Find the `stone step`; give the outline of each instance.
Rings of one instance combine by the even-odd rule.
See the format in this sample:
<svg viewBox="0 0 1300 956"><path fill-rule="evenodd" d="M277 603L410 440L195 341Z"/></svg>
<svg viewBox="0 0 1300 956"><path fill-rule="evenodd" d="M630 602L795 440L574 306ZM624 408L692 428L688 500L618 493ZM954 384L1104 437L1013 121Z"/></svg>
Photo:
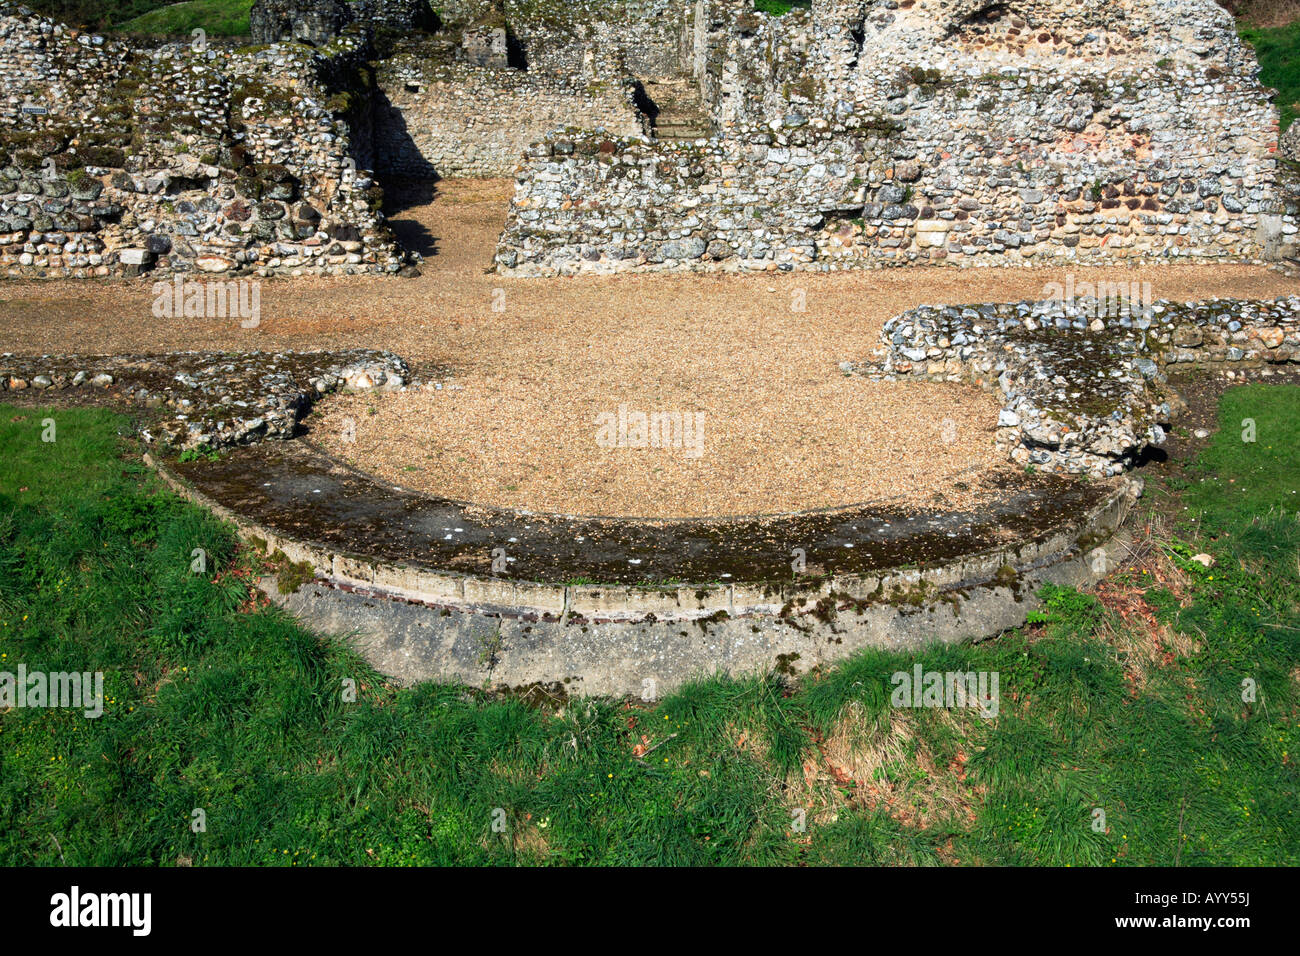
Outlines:
<svg viewBox="0 0 1300 956"><path fill-rule="evenodd" d="M695 81L688 77L662 79L646 83L646 92L659 109L654 121L654 134L657 139L681 141L707 138L713 134L712 121L701 100Z"/></svg>
<svg viewBox="0 0 1300 956"><path fill-rule="evenodd" d="M702 103L697 100L692 102L685 102L681 101L658 103L659 116L679 116L694 115L703 116L706 112Z"/></svg>
<svg viewBox="0 0 1300 956"><path fill-rule="evenodd" d="M701 109L661 109L655 120L655 126L657 130L664 131L687 128L710 128L712 124L707 114Z"/></svg>

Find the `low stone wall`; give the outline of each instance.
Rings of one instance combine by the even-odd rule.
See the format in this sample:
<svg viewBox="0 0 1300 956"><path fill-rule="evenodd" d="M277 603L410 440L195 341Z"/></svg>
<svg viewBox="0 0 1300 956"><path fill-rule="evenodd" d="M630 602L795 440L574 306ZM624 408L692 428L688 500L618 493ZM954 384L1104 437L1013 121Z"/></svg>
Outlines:
<svg viewBox="0 0 1300 956"><path fill-rule="evenodd" d="M999 391L1005 402L997 423L997 445L1015 463L1050 472L1108 477L1129 468L1149 446L1160 446L1183 401L1168 384L1167 372L1211 368L1251 369L1271 365L1300 366L1300 296L1271 301L1211 300L1196 303L1148 302L1136 288L1096 296L1090 286L1088 295L1063 301L1009 303L959 307L926 306L887 320L882 332L885 357L854 369L876 380L964 381Z"/></svg>
<svg viewBox="0 0 1300 956"><path fill-rule="evenodd" d="M541 686L553 695L642 697L649 691L666 694L702 677L721 673L741 678L774 670L798 676L841 662L868 648L918 652L938 644L958 644L990 638L1024 625L1030 612L1043 608L1037 592L1045 584L1083 588L1094 585L1123 560L1131 544L1122 531L1102 543L1026 568L1011 587L989 582L959 589L933 591L921 604L861 604L842 597L808 595L808 609L793 618L763 612L733 617L721 606L708 617L671 620L643 610L631 619L599 619L549 613L519 613L519 607L478 608L423 603L373 587L349 588L315 580L291 594L281 594L274 576L258 582L267 597L318 632L341 635L379 671L407 685L432 680L505 691ZM1109 513L1086 537L1109 536L1117 516Z"/></svg>
<svg viewBox="0 0 1300 956"><path fill-rule="evenodd" d="M0 356L0 393L42 392L44 398L56 399L67 390L100 389L142 406L171 409L175 415L141 434L146 443L162 442L180 449L213 449L295 437L297 424L318 399L339 389L402 389L410 375L405 362L390 353L358 349L333 352L250 352L233 355L219 352L190 352L113 356Z"/></svg>
<svg viewBox="0 0 1300 956"><path fill-rule="evenodd" d="M366 480L334 465L312 477L263 468L258 477L285 493L291 488L324 489L316 507L325 515L334 541L310 539L315 510L296 499L291 520L253 502L254 496L206 480L204 462L173 469L150 456L146 459L177 492L235 524L243 538L295 572L296 582L262 581L267 595L321 631L346 634L379 670L403 680L451 680L496 688L544 682L587 694L641 694L649 680L665 691L713 671L740 675L780 667L800 674L868 647L914 648L986 637L1023 624L1042 584L1085 586L1104 576L1126 552L1122 542L1110 541L1142 488L1140 479L1068 487L1050 483L1029 497L1039 518L1031 530L1008 536L1005 523L992 546L979 535L951 538L943 558L902 565L897 555L917 556L926 550L919 540L913 549L891 534L888 551L894 556L869 571L770 581L761 575L739 575L730 583L630 586L611 582L578 585L463 572L464 561L435 564L437 555L424 551L393 560L369 531L353 532L332 494ZM757 539L726 525L716 530L751 554L775 547L782 562L789 557L782 544L800 529L767 524ZM871 532L879 523L846 513L843 530L857 536L854 555L881 545ZM445 523L472 525L474 517L438 515L436 527ZM619 535L615 535L598 550L620 552ZM831 550L848 553L838 536Z"/></svg>
<svg viewBox="0 0 1300 956"><path fill-rule="evenodd" d="M382 175L413 177L510 176L518 169L529 144L545 137L556 128L574 124L623 136L642 134L642 118L634 104L631 86L617 78L586 82L578 79L506 68L498 69L461 64L431 65L409 52L381 63L376 76L382 95L375 107L374 138L377 169Z"/></svg>

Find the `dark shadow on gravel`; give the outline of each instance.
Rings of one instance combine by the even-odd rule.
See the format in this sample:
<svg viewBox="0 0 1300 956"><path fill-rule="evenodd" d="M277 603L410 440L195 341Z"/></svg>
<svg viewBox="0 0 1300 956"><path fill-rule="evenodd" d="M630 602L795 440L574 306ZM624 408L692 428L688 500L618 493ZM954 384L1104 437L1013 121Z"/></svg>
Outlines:
<svg viewBox="0 0 1300 956"><path fill-rule="evenodd" d="M413 218L402 215L409 210L429 205L438 195L437 184L440 178L435 175L431 178L421 179L391 179L384 182L384 214L393 233L403 248L417 253L426 259L438 255L438 244L441 238L432 234L424 224Z"/></svg>

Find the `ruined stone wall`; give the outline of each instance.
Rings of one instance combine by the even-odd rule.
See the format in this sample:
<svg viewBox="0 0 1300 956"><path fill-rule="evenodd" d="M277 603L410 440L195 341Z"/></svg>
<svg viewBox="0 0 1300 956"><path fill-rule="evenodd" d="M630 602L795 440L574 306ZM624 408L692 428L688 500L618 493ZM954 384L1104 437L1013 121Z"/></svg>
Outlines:
<svg viewBox="0 0 1300 956"><path fill-rule="evenodd" d="M1284 370L1300 364L1300 297L1268 301L1212 300L1190 303L1145 300L1143 295L1116 295L1117 288L1098 290L1090 283L1080 283L1081 294L1043 301L956 306L925 306L897 315L883 325L884 358L852 369L878 381L963 381L997 392L1004 403L996 424L996 445L1013 463L1049 472L1109 477L1133 465L1148 445L1162 445L1168 428L1187 406L1168 380L1168 373L1210 368L1233 377L1271 366Z"/></svg>
<svg viewBox="0 0 1300 956"><path fill-rule="evenodd" d="M745 139L714 140L706 145L609 138L571 129L568 134L534 148L518 184L495 260L504 271L525 275L579 272L614 272L634 269L761 268L768 264L812 262L816 254L813 236L824 205L852 214L862 169L850 144L825 138L795 136L800 145L777 145L772 136L760 131ZM869 130L862 132L867 142L876 142Z"/></svg>
<svg viewBox="0 0 1300 956"><path fill-rule="evenodd" d="M474 23L482 23L495 18L501 7L496 0L440 0L436 5L438 18L445 27L455 28Z"/></svg>
<svg viewBox="0 0 1300 956"><path fill-rule="evenodd" d="M76 115L92 110L98 101L97 84L113 84L125 66L125 48L119 43L71 29L55 21L35 16L17 16L15 10L0 2L0 74L4 79L3 93L0 97L0 125L9 126L27 121L23 106L47 108L56 114Z"/></svg>
<svg viewBox="0 0 1300 956"><path fill-rule="evenodd" d="M630 0L563 2L556 0L468 0L438 7L442 29L433 34L419 33L418 0L366 0L348 5L336 0L259 0L257 22L264 25L262 38L303 36L319 44L324 22L351 24L337 29L371 30L413 23L410 36L377 35L376 96L368 115L352 117L354 155L373 156L384 176L511 176L529 145L561 126L572 125L622 136L641 135L649 126L638 104L637 80L688 75L691 9L683 0Z"/></svg>
<svg viewBox="0 0 1300 956"><path fill-rule="evenodd" d="M268 44L283 41L307 42L317 46L327 45L350 24L355 23L365 27L386 29L399 32L428 29L436 24L437 18L428 0L256 0L250 12L250 32L255 43Z"/></svg>
<svg viewBox="0 0 1300 956"><path fill-rule="evenodd" d="M218 45L199 51L181 43L136 51L0 4L0 63L14 86L0 113L0 272L7 275L82 276L160 272L342 273L399 270L406 261L378 213L380 192L366 175L353 173L351 117L363 123L367 112L336 84L367 55L363 38L351 34L320 50L289 44L247 49Z"/></svg>
<svg viewBox="0 0 1300 956"><path fill-rule="evenodd" d="M376 75L380 92L374 112L375 150L380 174L416 177L441 176L511 176L523 160L526 148L558 127L573 124L606 130L612 135L632 136L642 134L642 119L635 106L630 86L617 80L598 82L512 69L495 69L458 63L437 65L408 54L381 63Z"/></svg>
<svg viewBox="0 0 1300 956"><path fill-rule="evenodd" d="M1256 259L1294 246L1297 226L1284 210L1278 184L1276 112L1257 80L1254 56L1233 34L1231 18L1209 0L1094 0L1068 5L1037 0L996 5L904 0L898 3L816 4L811 14L792 13L778 20L743 13L728 37L713 103L723 134L705 146L615 144L607 154L540 148L522 176L496 261L503 270L528 274L645 269L837 268L929 262L971 265L1138 259Z"/></svg>
<svg viewBox="0 0 1300 956"><path fill-rule="evenodd" d="M370 22L380 26L399 31L430 28L435 23L436 15L429 0L365 0L367 6L366 15ZM441 9L447 5L440 0L437 6Z"/></svg>
<svg viewBox="0 0 1300 956"><path fill-rule="evenodd" d="M684 75L690 73L689 4L685 0L504 0L505 23L522 48L528 70L608 80L610 64L640 78Z"/></svg>
<svg viewBox="0 0 1300 956"><path fill-rule="evenodd" d="M702 103L715 119L723 122L734 118L723 105L729 92L736 92L738 86L733 75L736 69L735 46L743 37L751 37L768 22L768 18L754 11L751 0L690 0L687 13L687 51L691 75L695 79ZM787 25L798 20L803 15L797 10L788 15ZM749 64L756 67L763 61L747 58Z"/></svg>

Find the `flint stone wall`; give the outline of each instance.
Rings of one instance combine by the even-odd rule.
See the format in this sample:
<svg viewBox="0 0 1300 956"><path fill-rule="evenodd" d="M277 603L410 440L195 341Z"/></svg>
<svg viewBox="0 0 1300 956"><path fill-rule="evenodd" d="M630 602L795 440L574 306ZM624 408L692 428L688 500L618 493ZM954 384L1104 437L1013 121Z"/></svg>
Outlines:
<svg viewBox="0 0 1300 956"><path fill-rule="evenodd" d="M427 0L257 0L250 12L250 30L254 43L269 44L284 41L306 42L316 46L326 46L343 33L348 25L354 23L400 31L429 28L436 23L436 16Z"/></svg>
<svg viewBox="0 0 1300 956"><path fill-rule="evenodd" d="M997 445L1012 462L1050 472L1110 477L1133 465L1147 447L1163 444L1167 427L1186 406L1168 382L1168 374L1199 369L1246 371L1269 366L1300 367L1300 296L1267 301L1215 300L1187 303L1143 301L1141 294L1121 297L1109 290L1102 296L1089 295L1062 300L958 306L924 306L888 319L882 330L884 358L850 369L878 380L962 381L999 392L1005 402L997 423Z"/></svg>
<svg viewBox="0 0 1300 956"><path fill-rule="evenodd" d="M437 17L430 0L364 0L366 9L362 15L372 23L397 31L406 31L414 29L426 29L435 25ZM446 4L440 0L438 5L441 10Z"/></svg>
<svg viewBox="0 0 1300 956"><path fill-rule="evenodd" d="M573 123L608 130L611 135L640 135L644 128L629 85L617 82L583 82L579 79L511 69L496 69L463 64L428 65L412 55L381 62L376 78L382 94L374 114L375 155L379 174L411 177L510 176L517 170L528 146L558 127Z"/></svg>
<svg viewBox="0 0 1300 956"><path fill-rule="evenodd" d="M326 45L341 33L344 27L355 19L356 8L344 0L258 0L250 11L250 30L254 43L270 44L282 41L303 42L318 46Z"/></svg>
<svg viewBox="0 0 1300 956"><path fill-rule="evenodd" d="M400 271L406 260L377 211L381 194L364 170L367 105L335 92L368 54L363 36L346 35L322 51L289 44L243 50L215 43L203 52L179 43L142 51L84 34L0 3L0 67L15 80L13 94L0 101L0 273L17 276L97 276L159 272L335 273ZM354 150L352 120L363 134Z"/></svg>
<svg viewBox="0 0 1300 956"><path fill-rule="evenodd" d="M363 348L330 352L186 352L99 356L55 356L21 357L0 354L0 393L98 389L148 408L168 410L153 427L142 429L141 437L148 443L160 442L182 449L214 449L269 440L289 440L297 435L297 424L319 399L341 388L401 390L410 379L407 364L393 353Z"/></svg>
<svg viewBox="0 0 1300 956"><path fill-rule="evenodd" d="M748 12L737 16L723 43L713 34L704 71L717 70L710 101L723 132L711 141L688 145L595 139L570 132L537 145L521 175L496 260L501 272L529 275L681 269L829 269L919 263L986 265L1134 260L1252 260L1284 254L1295 247L1296 223L1286 212L1278 180L1276 112L1258 81L1254 56L1233 34L1231 17L1207 0L1126 0L1088 3L1015 2L986 10L970 4L815 4L812 13L772 20Z"/></svg>
<svg viewBox="0 0 1300 956"><path fill-rule="evenodd" d="M1300 162L1300 124L1293 123L1282 135L1279 141L1279 151L1285 159L1295 162Z"/></svg>
<svg viewBox="0 0 1300 956"><path fill-rule="evenodd" d="M613 68L639 78L672 76L686 73L691 54L690 33L691 4L682 0L575 0L561 4L535 0L504 0L504 19L525 54L528 70L564 75L579 74L592 79L610 79Z"/></svg>

